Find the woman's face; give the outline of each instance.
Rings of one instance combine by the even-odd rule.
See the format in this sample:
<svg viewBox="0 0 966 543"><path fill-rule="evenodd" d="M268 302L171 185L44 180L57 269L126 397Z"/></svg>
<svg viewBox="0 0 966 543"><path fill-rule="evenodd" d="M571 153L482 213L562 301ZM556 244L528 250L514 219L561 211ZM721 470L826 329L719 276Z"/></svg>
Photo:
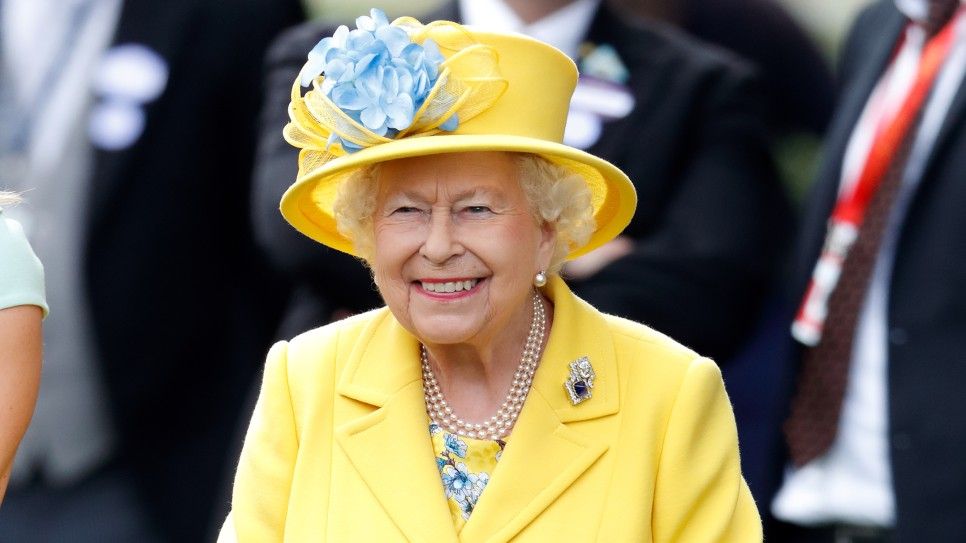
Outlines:
<svg viewBox="0 0 966 543"><path fill-rule="evenodd" d="M376 283L390 310L403 325L427 345L485 344L493 340L500 331L529 326L533 275L549 266L554 240L552 227L537 225L518 179L518 167L512 155L501 152L472 152L409 158L383 163L378 170L378 193L374 219L375 248L372 263Z"/></svg>

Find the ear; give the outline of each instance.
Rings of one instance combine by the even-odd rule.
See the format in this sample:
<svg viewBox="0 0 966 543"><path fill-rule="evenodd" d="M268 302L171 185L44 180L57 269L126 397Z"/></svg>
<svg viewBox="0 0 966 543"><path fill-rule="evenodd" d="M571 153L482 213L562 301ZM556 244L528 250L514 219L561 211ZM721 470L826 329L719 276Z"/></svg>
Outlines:
<svg viewBox="0 0 966 543"><path fill-rule="evenodd" d="M556 248L557 240L556 226L548 221L544 221L540 227L540 241L537 251L537 257L536 261L539 267L537 271L541 270L549 272L549 268Z"/></svg>

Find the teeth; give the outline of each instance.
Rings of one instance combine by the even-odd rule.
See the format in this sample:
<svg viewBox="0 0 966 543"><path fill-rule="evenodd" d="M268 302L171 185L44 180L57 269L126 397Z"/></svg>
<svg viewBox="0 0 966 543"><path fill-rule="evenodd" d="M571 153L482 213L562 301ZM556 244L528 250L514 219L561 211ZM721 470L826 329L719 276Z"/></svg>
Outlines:
<svg viewBox="0 0 966 543"><path fill-rule="evenodd" d="M447 282L443 283L437 282L421 282L422 287L427 291L439 293L449 293L458 292L471 289L478 283L478 280L469 280L453 282Z"/></svg>

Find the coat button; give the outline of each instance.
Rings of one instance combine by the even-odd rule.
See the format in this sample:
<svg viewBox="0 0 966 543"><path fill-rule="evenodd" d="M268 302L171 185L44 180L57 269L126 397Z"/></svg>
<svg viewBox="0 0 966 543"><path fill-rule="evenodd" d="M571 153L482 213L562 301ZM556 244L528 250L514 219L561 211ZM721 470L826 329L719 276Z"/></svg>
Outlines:
<svg viewBox="0 0 966 543"><path fill-rule="evenodd" d="M908 335L907 331L903 328L899 327L894 327L889 330L888 338L890 343L895 346L900 346L905 345L908 341Z"/></svg>
<svg viewBox="0 0 966 543"><path fill-rule="evenodd" d="M912 446L912 441L911 437L908 433L902 432L895 432L892 436L892 445L895 450L902 451L909 450Z"/></svg>

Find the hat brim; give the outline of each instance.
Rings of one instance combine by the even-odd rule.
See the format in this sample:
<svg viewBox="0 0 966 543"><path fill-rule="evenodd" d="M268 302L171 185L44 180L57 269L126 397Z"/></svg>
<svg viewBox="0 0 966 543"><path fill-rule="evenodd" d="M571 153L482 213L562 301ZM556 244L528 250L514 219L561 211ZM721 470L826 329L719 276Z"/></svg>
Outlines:
<svg viewBox="0 0 966 543"><path fill-rule="evenodd" d="M633 184L621 170L607 161L575 148L549 141L522 136L504 135L471 135L438 134L430 136L406 138L375 146L336 158L299 178L282 197L280 209L286 220L300 232L327 246L357 257L352 241L339 232L332 211L340 184L356 171L370 165L402 158L461 152L501 151L537 154L579 175L586 181L591 192L596 228L586 244L572 249L567 258L572 259L591 251L616 237L629 223L636 207L637 197Z"/></svg>

